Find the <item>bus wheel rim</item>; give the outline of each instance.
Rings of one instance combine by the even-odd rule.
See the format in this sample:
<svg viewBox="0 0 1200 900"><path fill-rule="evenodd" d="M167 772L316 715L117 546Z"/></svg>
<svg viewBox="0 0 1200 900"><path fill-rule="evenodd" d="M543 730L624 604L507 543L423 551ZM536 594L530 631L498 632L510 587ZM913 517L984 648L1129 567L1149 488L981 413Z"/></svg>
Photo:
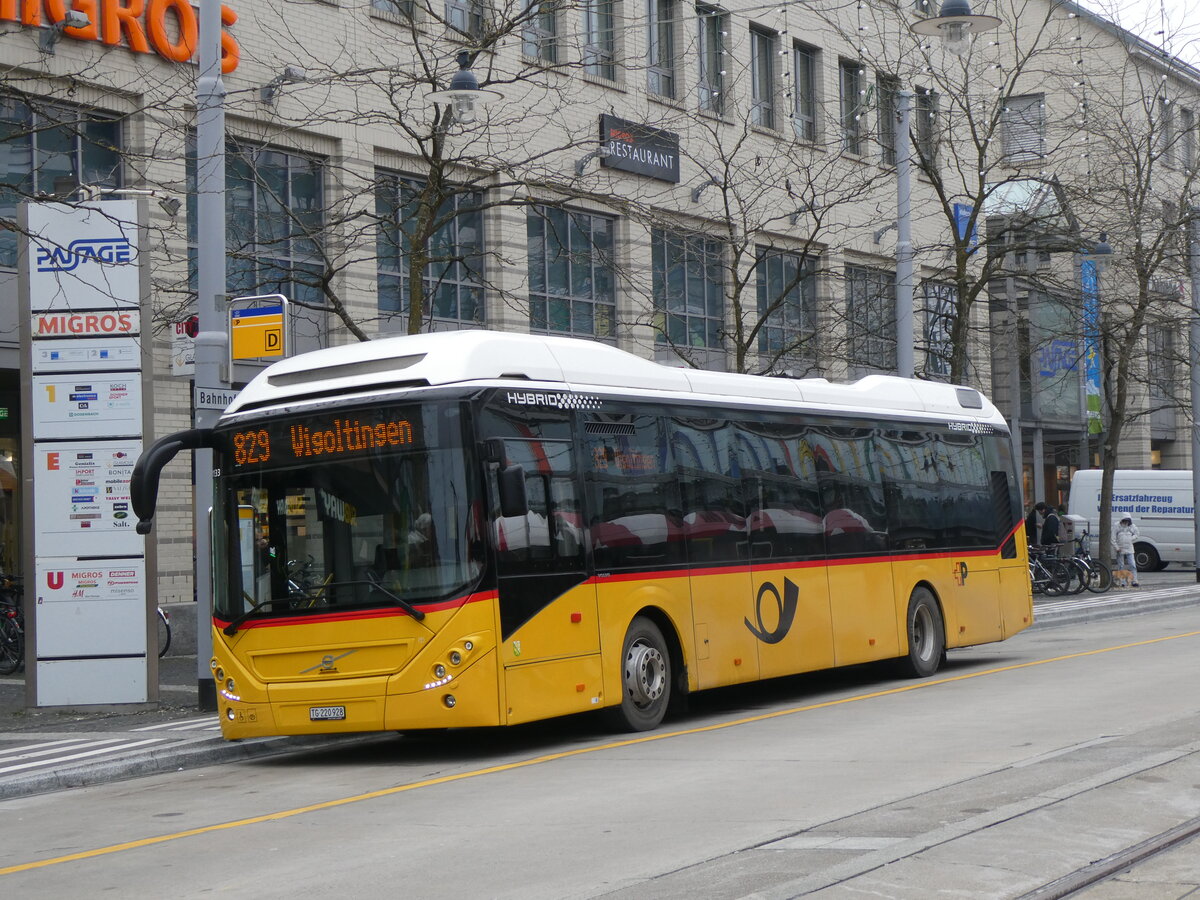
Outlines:
<svg viewBox="0 0 1200 900"><path fill-rule="evenodd" d="M919 658L924 659L928 658L931 652L931 647L933 636L932 618L928 609L921 605L915 612L912 631L912 642Z"/></svg>
<svg viewBox="0 0 1200 900"><path fill-rule="evenodd" d="M661 652L656 648L641 641L636 641L630 647L626 657L624 674L626 690L634 704L639 707L645 707L653 703L661 697L665 689L666 681L666 662Z"/></svg>

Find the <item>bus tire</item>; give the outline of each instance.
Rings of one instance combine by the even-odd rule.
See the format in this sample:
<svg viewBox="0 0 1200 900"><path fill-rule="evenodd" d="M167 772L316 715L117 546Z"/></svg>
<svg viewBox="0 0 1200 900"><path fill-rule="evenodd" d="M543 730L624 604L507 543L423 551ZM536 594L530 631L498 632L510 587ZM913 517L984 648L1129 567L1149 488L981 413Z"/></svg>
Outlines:
<svg viewBox="0 0 1200 900"><path fill-rule="evenodd" d="M945 655L945 641L943 620L936 600L931 591L923 587L916 587L911 595L906 619L907 625L908 649L907 656L901 659L905 673L913 677L926 677L936 673Z"/></svg>
<svg viewBox="0 0 1200 900"><path fill-rule="evenodd" d="M1161 561L1160 556L1153 546L1145 543L1136 543L1134 549L1135 563L1139 572L1158 571Z"/></svg>
<svg viewBox="0 0 1200 900"><path fill-rule="evenodd" d="M625 731L646 731L656 728L664 717L671 699L672 687L671 659L667 644L659 627L648 618L639 615L631 623L624 639L620 661L622 696L620 704L609 709L611 722L615 728Z"/></svg>

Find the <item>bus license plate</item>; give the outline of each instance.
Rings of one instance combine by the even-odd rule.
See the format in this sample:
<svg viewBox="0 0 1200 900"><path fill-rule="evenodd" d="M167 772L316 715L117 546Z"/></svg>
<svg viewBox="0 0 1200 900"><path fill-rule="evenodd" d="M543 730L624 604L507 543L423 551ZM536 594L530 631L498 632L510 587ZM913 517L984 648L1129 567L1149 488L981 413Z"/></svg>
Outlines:
<svg viewBox="0 0 1200 900"><path fill-rule="evenodd" d="M344 720L346 717L345 706L325 706L323 707L310 707L310 721L327 720Z"/></svg>

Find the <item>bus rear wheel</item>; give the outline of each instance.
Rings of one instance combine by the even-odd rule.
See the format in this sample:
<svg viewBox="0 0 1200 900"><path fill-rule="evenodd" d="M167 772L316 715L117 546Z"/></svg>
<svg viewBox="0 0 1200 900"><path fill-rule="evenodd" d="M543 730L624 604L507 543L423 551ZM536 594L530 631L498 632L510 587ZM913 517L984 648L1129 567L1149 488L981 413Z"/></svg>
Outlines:
<svg viewBox="0 0 1200 900"><path fill-rule="evenodd" d="M664 717L670 700L672 682L671 661L666 642L659 627L648 618L640 616L632 621L624 639L621 658L622 699L620 705L610 709L612 724L620 730L645 731L656 728Z"/></svg>
<svg viewBox="0 0 1200 900"><path fill-rule="evenodd" d="M918 587L911 594L907 616L908 654L902 661L905 672L913 677L926 677L935 673L939 667L945 654L945 640L942 616L935 597L927 588Z"/></svg>

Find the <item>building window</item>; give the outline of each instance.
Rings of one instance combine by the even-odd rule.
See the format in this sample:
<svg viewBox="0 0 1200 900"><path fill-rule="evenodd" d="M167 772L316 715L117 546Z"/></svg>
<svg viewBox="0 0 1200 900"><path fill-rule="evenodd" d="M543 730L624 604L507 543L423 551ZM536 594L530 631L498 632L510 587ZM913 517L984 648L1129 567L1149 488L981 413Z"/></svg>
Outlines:
<svg viewBox="0 0 1200 900"><path fill-rule="evenodd" d="M0 220L15 223L18 202L44 194L65 196L83 184L112 188L121 186L121 127L115 119L73 107L39 104L35 110L18 98L0 96ZM17 235L15 230L0 228L0 268L16 267Z"/></svg>
<svg viewBox="0 0 1200 900"><path fill-rule="evenodd" d="M1157 406L1172 402L1175 392L1175 334L1173 329L1164 324L1152 324L1147 329L1147 358L1149 393L1152 405Z"/></svg>
<svg viewBox="0 0 1200 900"><path fill-rule="evenodd" d="M878 126L881 160L886 165L896 165L897 106L897 97L899 90L899 80L888 75L878 75L876 84Z"/></svg>
<svg viewBox="0 0 1200 900"><path fill-rule="evenodd" d="M728 15L716 8L697 5L699 50L699 70L698 97L700 109L719 114L724 111L725 45L729 24Z"/></svg>
<svg viewBox="0 0 1200 900"><path fill-rule="evenodd" d="M757 249L756 270L758 315L762 324L758 338L758 350L764 364L773 371L794 367L797 362L805 372L815 360L817 353L816 283L813 260L798 254L779 251L760 245Z"/></svg>
<svg viewBox="0 0 1200 900"><path fill-rule="evenodd" d="M413 0L370 0L370 6L371 10L389 15L411 20L413 16Z"/></svg>
<svg viewBox="0 0 1200 900"><path fill-rule="evenodd" d="M668 98L675 98L675 43L674 34L677 0L647 0L648 90L653 94Z"/></svg>
<svg viewBox="0 0 1200 900"><path fill-rule="evenodd" d="M850 153L861 155L863 151L863 141L862 116L864 92L862 66L859 62L843 61L839 64L840 76L840 90L842 137L843 148Z"/></svg>
<svg viewBox="0 0 1200 900"><path fill-rule="evenodd" d="M1174 146L1175 136L1174 107L1168 97L1160 97L1158 101L1159 118L1158 125L1159 149L1163 162L1169 165L1173 165L1175 158Z"/></svg>
<svg viewBox="0 0 1200 900"><path fill-rule="evenodd" d="M448 26L469 37L479 37L483 31L484 16L482 3L478 0L445 0L445 21Z"/></svg>
<svg viewBox="0 0 1200 900"><path fill-rule="evenodd" d="M533 207L527 217L530 326L532 331L588 337L611 341L615 339L615 311L614 266L612 254L614 220L608 217L549 207Z"/></svg>
<svg viewBox="0 0 1200 900"><path fill-rule="evenodd" d="M430 224L437 226L427 243L429 259L422 278L424 295L423 321L435 320L466 325L481 325L484 317L483 250L481 195L476 192L462 192L446 197ZM408 316L411 297L409 257L417 224L419 195L423 185L420 181L390 173L381 173L376 188L376 211L380 225L377 242L377 269L378 305L380 312Z"/></svg>
<svg viewBox="0 0 1200 900"><path fill-rule="evenodd" d="M228 290L236 295L279 293L295 301L322 305L322 277L326 270L319 257L324 225L323 164L316 158L260 146L251 146L232 141L226 143L226 236L228 255L226 282ZM195 137L189 141L187 161L188 195L189 285L196 284L195 247L197 227Z"/></svg>
<svg viewBox="0 0 1200 900"><path fill-rule="evenodd" d="M723 344L724 283L721 242L698 235L684 235L654 228L652 236L653 282L652 286L655 315L656 343L693 348L720 349Z"/></svg>
<svg viewBox="0 0 1200 900"><path fill-rule="evenodd" d="M921 296L923 301L925 346L924 372L927 377L945 380L950 374L953 348L951 334L957 311L957 288L951 283L924 282L921 287Z"/></svg>
<svg viewBox="0 0 1200 900"><path fill-rule="evenodd" d="M543 0L543 2L534 2L529 5L526 14L527 18L522 33L522 51L526 57L553 64L558 62L558 54L556 4L551 0Z"/></svg>
<svg viewBox="0 0 1200 900"><path fill-rule="evenodd" d="M1193 110L1182 107L1179 111L1180 145L1180 156L1181 166L1186 170L1191 171L1196 165L1196 140L1195 117Z"/></svg>
<svg viewBox="0 0 1200 900"><path fill-rule="evenodd" d="M751 87L751 123L764 128L775 128L775 61L777 36L772 32L752 27L750 31Z"/></svg>
<svg viewBox="0 0 1200 900"><path fill-rule="evenodd" d="M857 374L872 371L896 371L895 275L891 272L862 266L845 266L846 299L849 345L849 362L852 373Z"/></svg>
<svg viewBox="0 0 1200 900"><path fill-rule="evenodd" d="M815 141L817 137L817 82L816 78L818 51L814 48L796 43L793 50L794 99L793 108L793 124L797 138L807 141Z"/></svg>
<svg viewBox="0 0 1200 900"><path fill-rule="evenodd" d="M1001 129L1003 149L1006 160L1011 163L1016 163L1040 160L1044 154L1045 123L1044 118L1044 94L1011 96L1005 105Z"/></svg>
<svg viewBox="0 0 1200 900"><path fill-rule="evenodd" d="M583 0L582 11L584 46L584 68L586 73L612 81L616 77L615 64L614 0Z"/></svg>
<svg viewBox="0 0 1200 900"><path fill-rule="evenodd" d="M935 166L937 159L937 134L936 127L937 95L931 90L918 88L915 94L915 120L916 146L921 158L927 166Z"/></svg>

